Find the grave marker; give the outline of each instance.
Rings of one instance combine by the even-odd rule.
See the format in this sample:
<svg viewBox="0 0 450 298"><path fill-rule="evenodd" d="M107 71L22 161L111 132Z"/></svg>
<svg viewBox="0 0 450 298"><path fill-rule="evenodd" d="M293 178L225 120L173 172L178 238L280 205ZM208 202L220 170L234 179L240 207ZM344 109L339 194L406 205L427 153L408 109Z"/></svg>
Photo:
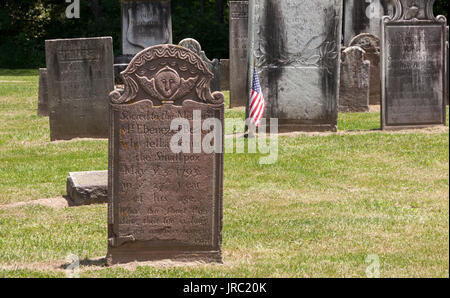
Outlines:
<svg viewBox="0 0 450 298"><path fill-rule="evenodd" d="M445 98L447 81L445 67L446 18L442 16L434 17L433 12L433 0L411 1L401 0L396 0L396 13L394 17L383 17L382 31L382 129L395 129L421 127L446 124L446 117Z"/></svg>
<svg viewBox="0 0 450 298"><path fill-rule="evenodd" d="M48 76L48 104L50 116L50 140L69 140L75 138L108 138L108 95L114 88L113 55L112 37L100 37L98 38L88 38L68 39L46 40L46 61Z"/></svg>
<svg viewBox="0 0 450 298"><path fill-rule="evenodd" d="M279 132L290 131L337 131L337 110L338 102L342 9L342 1L336 0L322 0L318 1L302 0L295 1L291 0L282 1L274 0L250 0L249 5L250 16L249 27L249 51L247 89L250 95L254 65L258 71L262 89L266 103L265 119L278 118Z"/></svg>
<svg viewBox="0 0 450 298"><path fill-rule="evenodd" d="M365 59L365 52L362 48L354 46L356 47L349 47L343 51L342 56L340 83L339 110L341 112L365 112L369 111L369 91L370 69L370 61Z"/></svg>
<svg viewBox="0 0 450 298"><path fill-rule="evenodd" d="M147 49L137 54L123 74L125 88L123 92L116 91L111 93L111 112L109 154L109 168L108 249L107 264L128 262L167 259L221 262L222 208L223 184L223 143L224 95L218 91L211 94L209 85L213 76L199 56L188 49L173 45L159 45ZM173 149L180 144L178 139L172 140L184 131L182 144L187 145L180 153ZM174 120L183 122L181 132L179 124L174 125ZM213 146L213 150L207 151L205 147Z"/></svg>

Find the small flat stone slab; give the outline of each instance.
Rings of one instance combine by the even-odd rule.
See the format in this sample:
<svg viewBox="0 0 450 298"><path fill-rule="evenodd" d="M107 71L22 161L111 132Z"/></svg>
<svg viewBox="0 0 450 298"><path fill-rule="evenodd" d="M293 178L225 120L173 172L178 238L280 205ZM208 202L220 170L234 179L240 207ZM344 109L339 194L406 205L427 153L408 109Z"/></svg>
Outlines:
<svg viewBox="0 0 450 298"><path fill-rule="evenodd" d="M108 175L108 171L90 171L86 172L71 172L67 178L67 182L66 186L68 199L71 206L78 206L96 204L107 203L108 197L107 198Z"/></svg>

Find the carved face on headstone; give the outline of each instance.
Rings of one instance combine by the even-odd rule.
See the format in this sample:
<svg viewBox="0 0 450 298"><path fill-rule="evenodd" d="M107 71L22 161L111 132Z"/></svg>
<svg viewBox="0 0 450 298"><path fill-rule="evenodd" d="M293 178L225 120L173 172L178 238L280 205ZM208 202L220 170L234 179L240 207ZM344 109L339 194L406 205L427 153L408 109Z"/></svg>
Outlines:
<svg viewBox="0 0 450 298"><path fill-rule="evenodd" d="M164 96L168 99L170 98L176 93L180 86L181 80L177 72L168 67L161 69L156 75L155 78L155 86L157 90L160 94Z"/></svg>

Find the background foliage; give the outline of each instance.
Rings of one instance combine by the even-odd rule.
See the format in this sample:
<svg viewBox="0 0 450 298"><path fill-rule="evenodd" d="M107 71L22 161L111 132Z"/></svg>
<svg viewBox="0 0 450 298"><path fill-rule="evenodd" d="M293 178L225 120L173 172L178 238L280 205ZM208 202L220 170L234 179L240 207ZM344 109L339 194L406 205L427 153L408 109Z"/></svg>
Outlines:
<svg viewBox="0 0 450 298"><path fill-rule="evenodd" d="M120 0L81 0L81 19L66 19L65 10L68 4L63 0L1 0L0 5L0 68L36 68L45 66L45 47L44 43L45 39L105 36L113 36L115 53L120 56L121 46ZM191 37L197 39L210 58L228 58L228 0L172 0L173 42L178 43L182 38ZM435 13L447 15L449 4L448 0L436 0Z"/></svg>

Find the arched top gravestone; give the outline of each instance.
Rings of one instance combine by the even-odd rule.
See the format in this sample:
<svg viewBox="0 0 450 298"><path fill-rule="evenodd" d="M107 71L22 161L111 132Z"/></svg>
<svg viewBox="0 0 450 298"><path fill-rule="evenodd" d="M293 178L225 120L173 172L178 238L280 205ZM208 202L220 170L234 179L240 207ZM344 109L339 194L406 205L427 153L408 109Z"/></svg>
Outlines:
<svg viewBox="0 0 450 298"><path fill-rule="evenodd" d="M375 35L368 33L363 33L358 35L353 38L352 39L349 44L349 47L355 46L359 46L360 47L365 51L369 53L378 53L379 55L380 49L380 39Z"/></svg>
<svg viewBox="0 0 450 298"><path fill-rule="evenodd" d="M107 264L166 259L215 262L221 262L223 171L224 95L219 92L210 93L210 85L213 75L199 56L187 48L173 45L158 45L144 50L136 55L122 75L125 85L123 92L115 91L110 94L110 108L108 190L108 247Z"/></svg>

